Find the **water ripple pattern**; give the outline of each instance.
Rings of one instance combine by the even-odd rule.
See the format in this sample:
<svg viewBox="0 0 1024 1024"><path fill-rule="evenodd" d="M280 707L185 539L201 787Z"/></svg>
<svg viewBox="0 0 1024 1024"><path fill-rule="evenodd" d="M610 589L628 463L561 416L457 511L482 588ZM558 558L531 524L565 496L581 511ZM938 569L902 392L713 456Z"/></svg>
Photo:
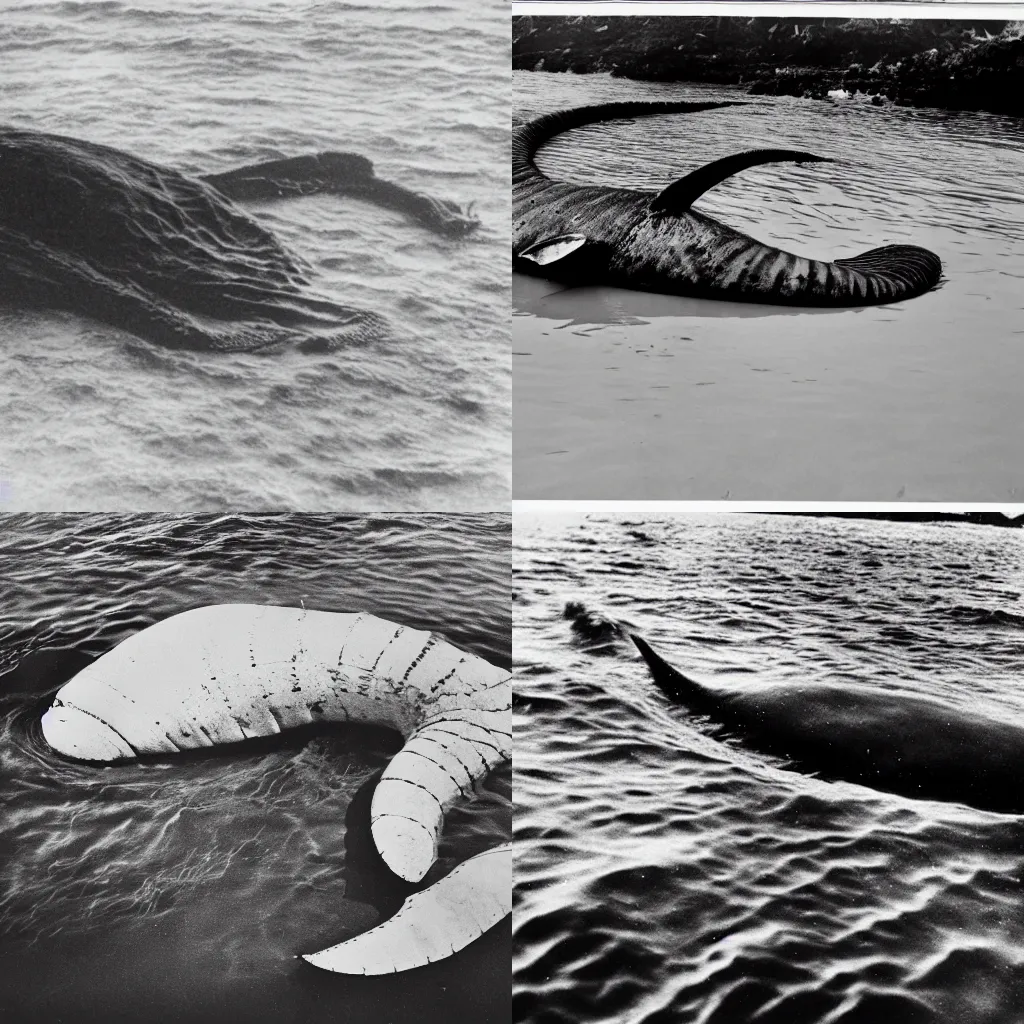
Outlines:
<svg viewBox="0 0 1024 1024"><path fill-rule="evenodd" d="M361 933L393 914L413 887L399 880L378 857L370 833L370 801L376 780L402 743L396 733L371 727L326 729L211 751L114 766L76 764L57 756L42 740L38 719L58 688L101 653L148 625L194 606L232 602L289 605L335 611L364 610L439 634L500 666L511 659L508 590L511 524L507 515L346 518L331 516L96 516L9 515L1 520L0 571L6 589L0 613L0 963L0 1017L6 1022L72 1020L86 1022L324 1021L508 1020L509 927L507 923L448 961L397 977L370 979L325 974L294 958ZM429 884L475 853L509 840L512 814L511 770L508 764L489 775L473 798L450 813Z"/></svg>
<svg viewBox="0 0 1024 1024"><path fill-rule="evenodd" d="M315 293L338 305L379 314L392 329L381 342L331 353L221 354L170 351L84 319L0 308L0 503L10 510L345 509L353 510L497 509L509 496L510 392L507 253L510 234L508 88L510 39L505 5L458 0L422 7L398 0L367 4L232 0L224 3L64 2L7 4L0 30L4 124L108 144L187 174L214 173L261 160L328 150L359 153L371 159L380 177L433 196L475 206L483 227L465 240L442 237L389 210L330 195L246 205L246 210L307 266Z"/></svg>
<svg viewBox="0 0 1024 1024"><path fill-rule="evenodd" d="M918 244L940 255L945 277L937 290L915 299L876 308L812 311L682 298L606 288L565 289L516 274L513 290L517 428L515 442L517 498L669 498L1019 500L1021 456L1011 439L1024 425L1016 395L1024 384L1019 356L1024 265L1024 208L1018 183L1024 171L1024 126L1019 119L987 114L871 105L865 98L829 101L748 96L741 88L634 82L607 76L517 72L513 74L515 113L524 120L556 109L623 100L736 101L743 105L692 115L655 116L607 122L568 132L541 148L536 163L550 177L580 183L657 190L710 161L753 148L788 148L830 157L835 163L766 165L741 172L700 197L695 208L765 243L812 258L843 258L886 244Z"/></svg>
<svg viewBox="0 0 1024 1024"><path fill-rule="evenodd" d="M706 681L826 682L906 690L1016 722L1024 720L1019 678L1024 658L1024 536L987 527L825 520L744 513L657 519L519 517L517 512L514 569L516 881L513 921L513 1019L524 1022L616 1022L620 1024L877 1024L881 1022L1003 1024L1019 1021L1023 995L1024 817L983 812L958 804L909 799L793 771L785 763L712 736L708 723L661 697L626 634L638 631L681 670Z"/></svg>

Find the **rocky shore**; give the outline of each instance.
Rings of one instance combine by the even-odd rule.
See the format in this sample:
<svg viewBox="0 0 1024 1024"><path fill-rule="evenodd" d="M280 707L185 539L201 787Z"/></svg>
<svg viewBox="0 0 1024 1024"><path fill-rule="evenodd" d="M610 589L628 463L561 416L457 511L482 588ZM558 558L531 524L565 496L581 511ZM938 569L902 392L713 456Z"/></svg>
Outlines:
<svg viewBox="0 0 1024 1024"><path fill-rule="evenodd" d="M1024 116L1024 23L1000 21L950 21L877 19L694 17L566 17L520 17L513 19L513 68L580 73L603 72L636 80L696 82L745 86L751 94L823 97L839 91L871 97L873 102Z"/></svg>

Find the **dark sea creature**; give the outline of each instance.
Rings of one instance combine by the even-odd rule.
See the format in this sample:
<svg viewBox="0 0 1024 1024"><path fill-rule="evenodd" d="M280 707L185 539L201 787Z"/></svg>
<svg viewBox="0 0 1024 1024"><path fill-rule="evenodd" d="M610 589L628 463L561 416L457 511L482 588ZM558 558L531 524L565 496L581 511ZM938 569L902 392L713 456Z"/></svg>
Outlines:
<svg viewBox="0 0 1024 1024"><path fill-rule="evenodd" d="M111 325L168 347L209 350L252 350L288 343L315 350L369 342L388 333L384 319L374 312L352 308L311 294L305 269L272 234L235 205L234 201L263 200L326 192L353 197L404 212L429 229L446 235L463 236L479 224L470 212L377 178L368 159L354 154L331 153L270 161L196 179L104 145L10 127L0 129L0 302L24 308L69 311Z"/></svg>
<svg viewBox="0 0 1024 1024"><path fill-rule="evenodd" d="M670 666L639 636L632 639L650 668L655 683L672 700L705 717L752 748L786 759L799 769L914 798L953 801L992 811L1024 813L1024 797L1020 785L1024 764L1024 727L986 715L967 705L960 707L914 694L858 686L815 683L730 687L695 682Z"/></svg>
<svg viewBox="0 0 1024 1024"><path fill-rule="evenodd" d="M606 614L600 611L591 609L580 601L568 601L563 610L563 618L570 622L570 627L578 642L592 649L606 647L609 653L615 653L614 643L623 637L624 632L621 626Z"/></svg>
<svg viewBox="0 0 1024 1024"><path fill-rule="evenodd" d="M553 181L539 170L533 158L543 144L560 133L595 122L646 115L697 112L738 105L730 102L620 102L567 110L513 125L513 269L568 284L602 284L677 295L800 306L843 307L887 303L919 295L936 286L943 270L937 255L913 245L886 245L853 257L827 262L800 257L762 243L690 208L699 197L724 179L748 167L776 161L823 162L827 159L805 152L777 149L753 150L713 161L657 192Z"/></svg>

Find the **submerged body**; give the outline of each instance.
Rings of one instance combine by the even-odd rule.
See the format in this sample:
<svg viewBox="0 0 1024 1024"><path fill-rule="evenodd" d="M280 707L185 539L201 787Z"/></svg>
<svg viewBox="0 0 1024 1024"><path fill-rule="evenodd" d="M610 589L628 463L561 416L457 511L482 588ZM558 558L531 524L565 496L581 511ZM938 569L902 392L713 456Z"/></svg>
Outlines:
<svg viewBox="0 0 1024 1024"><path fill-rule="evenodd" d="M0 129L0 302L29 308L72 311L176 348L250 350L289 342L319 348L369 342L387 333L382 317L311 295L304 267L274 236L234 204L238 201L335 192L401 209L435 231L458 234L472 229L477 222L454 207L376 178L365 157L336 153L273 161L197 179L103 145L10 127Z"/></svg>
<svg viewBox="0 0 1024 1024"><path fill-rule="evenodd" d="M432 635L366 614L343 614L249 605L217 605L175 615L129 638L63 685L42 720L43 736L54 750L77 759L107 763L237 742L319 722L365 722L397 729L407 740L374 788L370 827L378 850L393 872L410 881L419 881L436 859L437 843L447 808L471 793L474 783L511 756L511 674ZM382 959L381 945L365 938L355 952L345 943L314 956L317 965L350 973L386 973L439 959L438 950L457 951L511 911L511 851L488 851L487 872L463 872L472 885L467 892L446 879L409 899L399 916L381 927L399 960ZM429 923L422 928L400 927L420 917Z"/></svg>
<svg viewBox="0 0 1024 1024"><path fill-rule="evenodd" d="M778 684L752 688L728 688L695 682L673 668L636 635L633 640L650 669L655 682L669 698L706 717L753 748L789 760L797 768L915 798L961 802L985 810L1024 814L1024 797L1019 786L1024 769L1024 727L916 695L876 690L864 687L815 684Z"/></svg>
<svg viewBox="0 0 1024 1024"><path fill-rule="evenodd" d="M609 119L669 113L696 113L737 104L706 102L622 102L552 113L513 128L513 268L570 284L600 284L679 295L793 305L838 307L884 303L918 295L936 286L941 276L941 262L935 254L914 245L889 245L849 258L829 262L804 258L765 244L690 208L693 201L719 181L747 167L775 161L820 162L824 158L787 150L749 151L710 164L677 181L661 192L579 185L551 180L536 167L535 153L547 140L573 128Z"/></svg>

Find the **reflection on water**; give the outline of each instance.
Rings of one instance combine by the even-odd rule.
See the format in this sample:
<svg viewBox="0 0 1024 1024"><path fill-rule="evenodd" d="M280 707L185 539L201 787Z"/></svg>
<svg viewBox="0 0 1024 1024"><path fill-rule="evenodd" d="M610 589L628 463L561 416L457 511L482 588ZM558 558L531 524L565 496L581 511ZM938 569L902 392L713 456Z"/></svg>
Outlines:
<svg viewBox="0 0 1024 1024"><path fill-rule="evenodd" d="M945 275L941 288L908 302L859 310L779 310L593 288L557 291L515 278L513 336L517 356L515 453L517 497L800 498L1012 500L1024 491L1024 459L1012 438L1024 425L1018 396L1024 384L1024 366L1019 358L1024 260L1024 209L1018 183L1024 171L1024 125L1007 117L787 98L753 98L724 87L639 83L605 77L514 72L515 108L522 118L564 107L623 99L741 99L743 105L686 116L645 117L590 126L561 135L540 150L537 163L550 176L578 182L659 190L703 164L741 150L770 147L801 149L830 157L835 163L759 166L732 177L699 199L699 209L760 240L814 258L841 258L891 242L923 245L941 255ZM653 351L663 356L654 369L643 357Z"/></svg>
<svg viewBox="0 0 1024 1024"><path fill-rule="evenodd" d="M1019 681L1024 654L1024 535L987 527L874 523L746 514L570 520L517 514L515 566L516 889L513 917L513 1017L515 1021L637 1024L770 1022L774 1024L1004 1024L1018 1019L1024 991L1022 893L1024 818L893 795L791 771L784 762L714 736L702 719L663 699L625 634L635 630L696 679L775 683L824 682L903 690L1020 723L1024 717Z"/></svg>
<svg viewBox="0 0 1024 1024"><path fill-rule="evenodd" d="M518 315L527 314L538 318L566 322L561 326L594 325L642 325L660 317L680 317L757 318L777 316L834 315L842 311L815 307L804 308L754 303L744 303L665 295L606 287L565 287L542 279L516 274L513 278L513 303Z"/></svg>

